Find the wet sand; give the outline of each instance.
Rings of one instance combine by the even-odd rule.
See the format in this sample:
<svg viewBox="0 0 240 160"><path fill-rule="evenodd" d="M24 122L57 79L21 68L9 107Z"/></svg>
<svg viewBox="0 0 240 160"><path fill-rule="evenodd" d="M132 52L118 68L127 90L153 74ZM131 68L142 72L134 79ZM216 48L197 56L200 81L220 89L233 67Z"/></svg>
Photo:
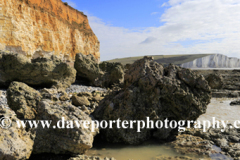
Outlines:
<svg viewBox="0 0 240 160"><path fill-rule="evenodd" d="M212 117L215 117L217 121L218 120L221 120L228 121L231 123L232 123L237 120L240 120L240 106L230 106L230 102L237 99L238 98L212 98L211 101L212 102L208 105L207 112L199 117L198 120L202 121L203 120L208 120L212 121Z"/></svg>

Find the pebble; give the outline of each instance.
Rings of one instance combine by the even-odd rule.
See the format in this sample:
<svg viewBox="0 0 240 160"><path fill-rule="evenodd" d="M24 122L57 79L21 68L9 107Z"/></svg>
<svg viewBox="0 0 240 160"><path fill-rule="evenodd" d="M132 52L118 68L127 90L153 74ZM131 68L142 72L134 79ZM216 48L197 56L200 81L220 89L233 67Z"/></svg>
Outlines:
<svg viewBox="0 0 240 160"><path fill-rule="evenodd" d="M108 91L104 88L97 87L82 85L84 84L75 84L71 85L71 87L67 88L66 91L67 94L72 93L86 92L101 91ZM4 108L8 108L9 109L7 102L7 96L6 91L7 93L6 89L0 89L0 105L4 107ZM57 95L59 97L62 95L59 95L61 94Z"/></svg>
<svg viewBox="0 0 240 160"><path fill-rule="evenodd" d="M99 87L88 86L79 84L72 84L74 85L70 85L72 86L66 89L67 94L72 93L86 92L101 91L107 91L107 89Z"/></svg>
<svg viewBox="0 0 240 160"><path fill-rule="evenodd" d="M0 89L0 105L4 107L4 108L8 108L9 109L7 102L6 90L4 89Z"/></svg>

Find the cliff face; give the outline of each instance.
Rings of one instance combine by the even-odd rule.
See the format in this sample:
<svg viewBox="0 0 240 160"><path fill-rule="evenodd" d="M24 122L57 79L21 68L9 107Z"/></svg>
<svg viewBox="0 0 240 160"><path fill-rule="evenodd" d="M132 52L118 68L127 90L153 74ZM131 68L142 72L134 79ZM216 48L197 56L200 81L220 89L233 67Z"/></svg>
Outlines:
<svg viewBox="0 0 240 160"><path fill-rule="evenodd" d="M0 0L0 50L7 51L5 50L21 53L31 58L51 56L52 54L57 55L64 60L74 60L76 53L93 54L95 58L100 59L99 46L99 41L91 29L88 22L87 16L64 3L60 0Z"/></svg>
<svg viewBox="0 0 240 160"><path fill-rule="evenodd" d="M218 54L213 54L208 56L196 59L193 61L182 64L181 67L188 68L235 68L240 67L240 59L236 58L228 57L224 55Z"/></svg>

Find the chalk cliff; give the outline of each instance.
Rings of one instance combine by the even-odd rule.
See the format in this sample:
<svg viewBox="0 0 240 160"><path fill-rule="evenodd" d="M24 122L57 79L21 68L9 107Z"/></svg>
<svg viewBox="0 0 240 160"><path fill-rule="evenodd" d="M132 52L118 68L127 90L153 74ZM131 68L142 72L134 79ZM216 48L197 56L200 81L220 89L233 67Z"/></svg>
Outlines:
<svg viewBox="0 0 240 160"><path fill-rule="evenodd" d="M224 55L220 54L213 54L200 58L196 59L190 62L184 63L180 66L182 67L187 68L235 68L240 67L240 59L236 58L228 57Z"/></svg>
<svg viewBox="0 0 240 160"><path fill-rule="evenodd" d="M91 29L88 22L87 16L68 5L60 0L0 0L0 50L7 51L5 50L21 53L30 58L43 57L51 56L53 54L58 56L64 60L74 60L76 53L93 54L95 58L100 59L99 46L99 41Z"/></svg>

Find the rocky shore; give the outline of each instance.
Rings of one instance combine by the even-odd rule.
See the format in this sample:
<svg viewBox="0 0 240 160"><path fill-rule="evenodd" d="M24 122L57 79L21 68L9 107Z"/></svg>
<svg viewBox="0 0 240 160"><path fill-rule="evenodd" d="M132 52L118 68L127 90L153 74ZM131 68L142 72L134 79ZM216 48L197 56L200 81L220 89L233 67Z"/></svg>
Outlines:
<svg viewBox="0 0 240 160"><path fill-rule="evenodd" d="M212 96L218 98L226 97L229 98L237 98L239 97L240 89L240 70L235 70L237 69L231 70L218 70L212 69L214 70L192 70L195 72L204 76L208 82L208 83L212 89Z"/></svg>
<svg viewBox="0 0 240 160"><path fill-rule="evenodd" d="M29 61L27 57L12 53L0 52L0 86L6 88L0 90L0 115L1 119L0 136L0 160L6 160L41 159L41 157L45 159L92 160L114 160L114 158L107 158L96 156L87 156L86 152L93 147L93 142L97 135L99 142L122 143L134 145L139 144L153 138L161 142L167 142L171 144L174 149L187 156L177 157L158 156L157 159L190 159L187 154L195 154L209 159L215 156L221 155L226 158L239 159L240 153L239 143L240 139L239 134L240 130L228 128L225 132L220 132L219 129L210 129L204 134L201 129L196 130L190 129L183 133L179 133L177 129L166 128L164 125L161 129L155 127L151 128L142 128L141 132L137 132L137 127L135 123L132 128L120 129L114 124L112 129L103 129L95 127L96 124L90 124L90 128L78 127L67 129L59 129L52 127L47 129L42 126L35 128L28 125L19 128L17 122L21 120L23 121L34 120L38 121L45 120L51 120L54 125L64 117L66 121L74 120L78 121L85 120L114 120L118 119L125 120L137 120L146 121L146 116L155 122L162 121L167 118L170 120L195 120L206 111L212 95L211 83L207 78L188 69L182 68L171 64L166 67L153 61L152 57L146 57L135 62L126 69L119 63L110 63L104 62L99 64L91 55L86 56L81 54L77 54L74 67L72 67L53 56L50 58L39 58ZM8 119L12 122L8 129ZM220 82L216 85L223 85Z"/></svg>

